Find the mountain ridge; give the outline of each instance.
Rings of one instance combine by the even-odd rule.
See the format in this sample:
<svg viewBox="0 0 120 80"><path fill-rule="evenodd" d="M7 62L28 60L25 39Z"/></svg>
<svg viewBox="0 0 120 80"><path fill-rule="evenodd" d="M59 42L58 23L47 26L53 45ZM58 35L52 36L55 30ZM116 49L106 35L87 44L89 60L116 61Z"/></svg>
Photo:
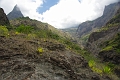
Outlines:
<svg viewBox="0 0 120 80"><path fill-rule="evenodd" d="M93 29L102 27L103 26L112 18L120 7L120 2L112 4L111 4L105 7L104 11L102 16L92 21L88 21L84 22L78 26L77 33L76 35L80 38L81 37L84 35L89 34Z"/></svg>

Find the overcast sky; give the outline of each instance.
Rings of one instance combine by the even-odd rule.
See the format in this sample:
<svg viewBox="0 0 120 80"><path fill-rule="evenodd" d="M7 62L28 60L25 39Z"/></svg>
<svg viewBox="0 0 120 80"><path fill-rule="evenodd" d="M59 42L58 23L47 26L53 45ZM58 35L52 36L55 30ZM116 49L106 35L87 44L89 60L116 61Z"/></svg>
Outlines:
<svg viewBox="0 0 120 80"><path fill-rule="evenodd" d="M36 19L40 21L46 22L52 25L57 28L64 28L73 27L81 23L82 22L89 20L93 20L102 15L105 5L110 5L108 4L114 3L118 1L120 1L120 0L0 0L0 7L2 7L7 15L13 8L16 4L18 5L20 9L24 16L28 16L33 19Z"/></svg>

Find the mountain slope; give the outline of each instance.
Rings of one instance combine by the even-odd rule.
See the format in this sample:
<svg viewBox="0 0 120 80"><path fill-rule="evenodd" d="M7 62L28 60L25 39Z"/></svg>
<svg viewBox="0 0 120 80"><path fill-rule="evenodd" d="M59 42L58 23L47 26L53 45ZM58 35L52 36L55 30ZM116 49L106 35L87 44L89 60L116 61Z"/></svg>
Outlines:
<svg viewBox="0 0 120 80"><path fill-rule="evenodd" d="M22 37L21 36L17 36L17 38L11 36L10 38L0 37L0 59L0 79L3 80L11 80L16 79L23 80L27 79L36 80L96 80L94 79L101 80L111 80L104 77L102 77L95 73L90 70L87 63L84 59L84 58L79 55L75 54L75 53L70 51L70 50L65 49L65 47L64 45L60 43L56 43L52 41L48 40L45 41L41 39L27 40L25 38L21 38L23 37L27 37L22 35ZM41 50L38 50L39 49Z"/></svg>
<svg viewBox="0 0 120 80"><path fill-rule="evenodd" d="M108 23L97 32L93 32L90 36L88 40L88 42L86 46L86 49L92 53L93 54L97 56L95 57L99 57L102 61L110 63L116 66L113 67L115 68L112 67L115 74L116 72L116 76L117 74L119 78L120 76L120 64L119 66L120 62L120 7L117 12L113 18L107 22Z"/></svg>
<svg viewBox="0 0 120 80"><path fill-rule="evenodd" d="M0 36L0 80L113 80L106 76L104 75L102 76L92 71L89 67L87 62L83 57L72 50L75 46L74 44L67 39L64 39L64 40L60 38L56 39L56 37L59 35L49 32L51 30L45 29L45 23L40 22L26 18L21 18L23 19L16 19L14 20L15 24L11 26L13 26L9 32L6 27L2 26L0 26L0 27L4 27L5 30L1 31L0 29L0 33L7 33L5 37L5 35ZM75 48L80 50L80 48L79 47ZM44 35L45 33L45 36L40 36L43 35ZM45 37L47 36L49 36L50 37ZM50 26L46 27L49 28L49 27ZM72 46L72 47L70 46L71 44Z"/></svg>
<svg viewBox="0 0 120 80"><path fill-rule="evenodd" d="M33 27L35 30L46 30L47 32L47 30L59 35L60 36L65 38L69 38L72 36L68 36L70 35L66 33L61 31L62 30L59 30L52 26L47 23L44 23L40 21L30 19L29 17L22 17L24 18L13 19L15 20L10 20L11 27L12 26L15 28L20 26L21 25L25 25Z"/></svg>
<svg viewBox="0 0 120 80"><path fill-rule="evenodd" d="M78 37L82 37L84 35L88 34L93 30L97 28L100 28L106 24L115 14L120 7L120 2L112 4L111 4L105 7L103 14L103 15L95 20L91 21L87 21L79 25L77 31L77 35Z"/></svg>
<svg viewBox="0 0 120 80"><path fill-rule="evenodd" d="M14 8L7 16L9 20L21 17L24 17L18 6L16 5Z"/></svg>

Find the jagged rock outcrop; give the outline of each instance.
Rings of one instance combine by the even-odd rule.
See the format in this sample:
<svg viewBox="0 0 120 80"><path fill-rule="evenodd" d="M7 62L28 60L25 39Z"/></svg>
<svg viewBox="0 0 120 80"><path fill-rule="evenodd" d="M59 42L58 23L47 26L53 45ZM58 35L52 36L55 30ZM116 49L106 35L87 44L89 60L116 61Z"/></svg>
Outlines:
<svg viewBox="0 0 120 80"><path fill-rule="evenodd" d="M4 11L1 7L0 9L0 25L10 25L9 21L5 13L4 12Z"/></svg>
<svg viewBox="0 0 120 80"><path fill-rule="evenodd" d="M117 12L117 11L120 7L120 2L112 4L111 4L105 7L104 11L102 16L92 21L87 21L79 25L77 31L77 36L80 37L83 35L90 33L93 29L98 28L100 28L106 24Z"/></svg>
<svg viewBox="0 0 120 80"><path fill-rule="evenodd" d="M18 18L23 17L24 17L21 11L17 5L14 7L14 8L7 16L9 20Z"/></svg>

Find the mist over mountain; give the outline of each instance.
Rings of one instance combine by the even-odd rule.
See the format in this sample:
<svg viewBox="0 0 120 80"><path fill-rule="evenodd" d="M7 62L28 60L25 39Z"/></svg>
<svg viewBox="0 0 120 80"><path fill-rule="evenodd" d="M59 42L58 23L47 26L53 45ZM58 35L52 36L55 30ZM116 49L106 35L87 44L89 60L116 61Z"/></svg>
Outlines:
<svg viewBox="0 0 120 80"><path fill-rule="evenodd" d="M7 16L9 20L17 18L24 17L20 9L16 4L15 7L13 9Z"/></svg>

